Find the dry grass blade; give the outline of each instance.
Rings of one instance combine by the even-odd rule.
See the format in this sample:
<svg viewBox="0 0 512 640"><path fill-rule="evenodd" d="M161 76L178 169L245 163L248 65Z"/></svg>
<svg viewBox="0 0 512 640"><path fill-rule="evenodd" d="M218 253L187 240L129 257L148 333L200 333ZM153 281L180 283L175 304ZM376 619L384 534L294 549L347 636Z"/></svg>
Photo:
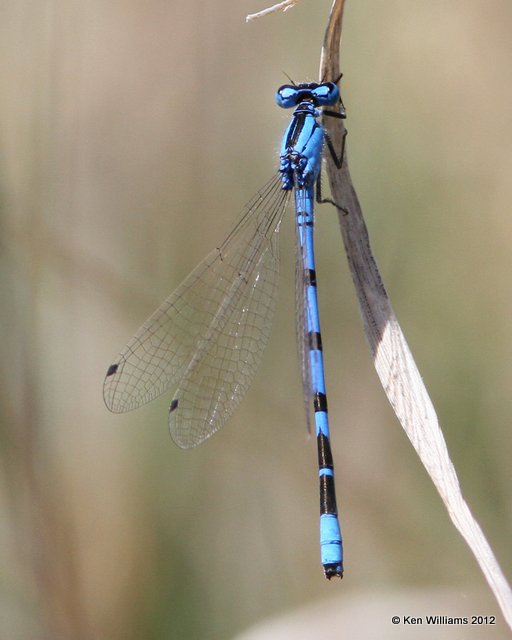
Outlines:
<svg viewBox="0 0 512 640"><path fill-rule="evenodd" d="M248 22L258 18L263 17L271 13L279 11L286 11L294 6L300 1L298 0L284 0L284 1L270 7L259 12L252 14L247 15L246 22Z"/></svg>
<svg viewBox="0 0 512 640"><path fill-rule="evenodd" d="M357 196L352 185L346 155L341 172L328 160L328 172L334 200L349 213L339 212L340 226L352 276L358 297L366 335L373 356L376 370L389 400L400 422L442 498L453 522L468 544L495 596L508 624L512 628L512 592L483 533L463 497L455 470L449 456L436 414L406 341L392 308L370 248L369 237ZM321 80L332 80L339 77L339 51L344 0L335 0L324 40L320 73ZM343 128L342 121L326 117L324 124L337 149L340 145Z"/></svg>

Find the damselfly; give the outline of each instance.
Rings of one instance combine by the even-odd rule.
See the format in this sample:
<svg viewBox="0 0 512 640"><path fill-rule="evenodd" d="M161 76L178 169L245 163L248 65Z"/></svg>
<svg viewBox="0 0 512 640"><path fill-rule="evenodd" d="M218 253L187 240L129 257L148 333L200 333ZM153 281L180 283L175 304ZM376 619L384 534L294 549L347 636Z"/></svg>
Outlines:
<svg viewBox="0 0 512 640"><path fill-rule="evenodd" d="M321 561L327 578L343 575L342 539L337 515L317 296L313 236L315 187L317 200L321 202L320 175L324 144L328 148L337 166L342 167L343 150L338 157L319 120L321 114L344 119L345 113L337 85L331 82L282 85L275 95L279 107L295 109L282 140L279 171L249 202L241 219L220 247L210 253L141 327L109 368L104 383L104 397L107 407L114 412L130 411L150 401L171 388L176 388L169 410L170 435L179 447L188 448L200 444L223 426L239 403L253 380L269 337L278 290L279 251L278 244L279 229L292 189L295 197L297 244L296 277L297 335L308 421L311 403L313 405L318 451L320 487L320 531ZM318 108L337 105L337 111Z"/></svg>

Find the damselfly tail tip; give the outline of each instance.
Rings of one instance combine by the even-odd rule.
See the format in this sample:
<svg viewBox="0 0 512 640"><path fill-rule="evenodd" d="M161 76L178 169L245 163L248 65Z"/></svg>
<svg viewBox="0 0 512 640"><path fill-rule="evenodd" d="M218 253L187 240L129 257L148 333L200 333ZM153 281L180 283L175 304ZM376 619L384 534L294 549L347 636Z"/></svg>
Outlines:
<svg viewBox="0 0 512 640"><path fill-rule="evenodd" d="M344 570L342 564L333 564L331 565L324 565L324 571L325 577L329 580L335 577L343 578Z"/></svg>

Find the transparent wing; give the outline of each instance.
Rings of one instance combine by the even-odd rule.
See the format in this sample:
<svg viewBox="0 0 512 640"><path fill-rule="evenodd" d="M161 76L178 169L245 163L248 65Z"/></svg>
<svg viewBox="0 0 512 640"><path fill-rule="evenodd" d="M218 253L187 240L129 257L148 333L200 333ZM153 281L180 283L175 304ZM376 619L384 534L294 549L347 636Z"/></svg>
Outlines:
<svg viewBox="0 0 512 640"><path fill-rule="evenodd" d="M312 415L312 390L311 367L309 357L308 331L306 295L307 282L305 277L306 271L306 265L308 264L306 243L300 239L303 228L298 225L296 220L296 247L295 280L296 338L298 357L302 380L304 408L308 433L311 433ZM300 197L300 192L297 192L296 197ZM299 206L298 209L305 209Z"/></svg>
<svg viewBox="0 0 512 640"><path fill-rule="evenodd" d="M150 401L179 383L179 388L171 405L170 418L171 435L179 446L188 447L198 444L221 427L238 404L253 378L263 350L268 340L277 291L278 267L278 231L289 193L282 190L279 176L275 176L247 205L242 219L220 247L211 252L142 326L109 368L104 385L104 397L107 407L114 412L130 411Z"/></svg>
<svg viewBox="0 0 512 640"><path fill-rule="evenodd" d="M305 287L304 268L304 251L299 241L298 236L299 231L297 226L296 260L295 269L295 296L296 318L296 339L299 364L301 372L303 391L303 397L308 433L311 433L311 377L309 359L309 350L307 342L306 319Z"/></svg>

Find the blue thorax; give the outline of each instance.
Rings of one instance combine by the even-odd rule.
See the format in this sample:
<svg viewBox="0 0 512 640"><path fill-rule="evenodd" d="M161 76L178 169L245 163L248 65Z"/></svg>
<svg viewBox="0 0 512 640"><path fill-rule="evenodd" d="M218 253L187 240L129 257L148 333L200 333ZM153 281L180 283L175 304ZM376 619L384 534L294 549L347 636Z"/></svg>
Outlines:
<svg viewBox="0 0 512 640"><path fill-rule="evenodd" d="M317 119L321 114L317 107L334 105L340 100L339 91L335 83L328 82L324 83L312 83L297 85L284 85L277 90L276 97L276 103L283 108L296 107L290 123L283 136L280 152L280 163L279 170L281 174L283 189L290 190L295 187L300 188L312 188L320 173L324 135L324 131Z"/></svg>

